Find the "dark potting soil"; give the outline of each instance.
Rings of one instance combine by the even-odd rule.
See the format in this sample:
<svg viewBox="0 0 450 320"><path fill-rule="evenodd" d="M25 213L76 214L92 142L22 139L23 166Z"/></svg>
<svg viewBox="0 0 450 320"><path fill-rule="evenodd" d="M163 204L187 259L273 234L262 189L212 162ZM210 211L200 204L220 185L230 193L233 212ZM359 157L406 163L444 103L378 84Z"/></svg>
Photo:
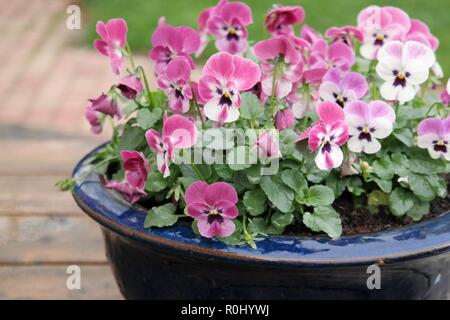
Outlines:
<svg viewBox="0 0 450 320"><path fill-rule="evenodd" d="M343 235L353 235L377 232L400 227L415 223L410 217L396 217L384 210L374 213L368 210L366 207L356 208L355 207L351 198L344 195L337 199L333 206L340 215L341 216L343 231ZM439 198L432 202L430 213L423 218L423 221L436 217L450 210L450 196L443 199ZM298 225L292 225L286 230L286 234L292 236L313 236L318 234L308 229L304 225L299 223Z"/></svg>

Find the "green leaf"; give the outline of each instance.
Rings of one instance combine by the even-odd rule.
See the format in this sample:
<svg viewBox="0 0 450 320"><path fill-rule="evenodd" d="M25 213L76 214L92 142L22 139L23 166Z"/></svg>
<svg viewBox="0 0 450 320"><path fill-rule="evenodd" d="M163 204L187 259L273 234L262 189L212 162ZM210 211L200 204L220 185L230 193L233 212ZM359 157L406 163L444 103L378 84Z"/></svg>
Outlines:
<svg viewBox="0 0 450 320"><path fill-rule="evenodd" d="M119 139L119 146L120 150L135 150L140 149L138 148L146 143L145 138L145 131L139 127L133 126L134 127L128 126L127 126Z"/></svg>
<svg viewBox="0 0 450 320"><path fill-rule="evenodd" d="M145 189L149 192L159 192L167 188L168 184L167 180L163 178L163 174L158 171L154 171L150 173L149 174L146 182Z"/></svg>
<svg viewBox="0 0 450 320"><path fill-rule="evenodd" d="M291 212L294 198L294 191L287 186L276 176L264 176L261 180L261 187L273 205L281 211L281 212L286 213Z"/></svg>
<svg viewBox="0 0 450 320"><path fill-rule="evenodd" d="M303 175L299 172L295 170L291 169L287 169L289 170L284 170L281 175L282 181L288 186L292 189L298 194L304 194L304 193L308 187L307 182Z"/></svg>
<svg viewBox="0 0 450 320"><path fill-rule="evenodd" d="M390 193L392 190L392 181L390 180L384 180L376 178L373 178L374 182L378 185L381 190L386 193Z"/></svg>
<svg viewBox="0 0 450 320"><path fill-rule="evenodd" d="M409 169L413 172L415 173L428 175L431 173L444 173L446 170L446 163L443 161L439 160L435 160L431 158L414 158L409 160Z"/></svg>
<svg viewBox="0 0 450 320"><path fill-rule="evenodd" d="M421 221L423 217L429 213L430 213L430 203L425 201L422 201L418 199L416 199L414 206L407 212L407 216L411 218L415 221Z"/></svg>
<svg viewBox="0 0 450 320"><path fill-rule="evenodd" d="M404 216L414 205L414 195L410 192L398 186L390 195L389 204L392 213L396 216Z"/></svg>
<svg viewBox="0 0 450 320"><path fill-rule="evenodd" d="M280 147L280 151L283 156L287 156L293 154L294 150L296 146L296 141L298 137L298 134L292 129L287 129L280 132L279 137Z"/></svg>
<svg viewBox="0 0 450 320"><path fill-rule="evenodd" d="M294 217L292 213L283 213L277 212L273 214L271 218L271 224L276 228L285 228L293 222Z"/></svg>
<svg viewBox="0 0 450 320"><path fill-rule="evenodd" d="M235 144L234 141L234 136L231 130L227 130L223 128L210 128L203 132L202 139L203 147L208 149L217 150L227 150L233 148Z"/></svg>
<svg viewBox="0 0 450 320"><path fill-rule="evenodd" d="M284 230L284 228L277 228L271 224L267 224L264 218L257 217L259 218L252 218L248 226L248 231L252 233L270 235L275 235L282 234Z"/></svg>
<svg viewBox="0 0 450 320"><path fill-rule="evenodd" d="M394 174L394 165L391 160L387 157L385 157L373 162L372 166L374 170L374 173L379 177L384 180L390 180L393 178Z"/></svg>
<svg viewBox="0 0 450 320"><path fill-rule="evenodd" d="M413 138L414 138L412 133L410 129L406 128L402 128L402 129L395 130L393 134L396 138L404 144L409 147L411 147L414 145Z"/></svg>
<svg viewBox="0 0 450 320"><path fill-rule="evenodd" d="M255 184L259 184L261 180L261 169L260 165L254 165L246 171L247 173L247 177L250 183Z"/></svg>
<svg viewBox="0 0 450 320"><path fill-rule="evenodd" d="M162 115L162 110L159 108L157 108L151 111L148 109L142 109L138 112L137 117L137 122L140 127L145 130L147 130L154 127L155 124L161 119Z"/></svg>
<svg viewBox="0 0 450 320"><path fill-rule="evenodd" d="M254 216L258 216L264 213L265 209L266 197L265 193L260 189L257 189L248 191L244 194L243 201L246 209L250 215Z"/></svg>
<svg viewBox="0 0 450 320"><path fill-rule="evenodd" d="M193 183L199 180L197 179L199 178L189 177L179 177L178 179L182 185L185 190Z"/></svg>
<svg viewBox="0 0 450 320"><path fill-rule="evenodd" d="M216 164L214 167L215 172L216 172L219 177L225 180L228 180L232 178L234 173L233 170L230 169L228 165L222 164Z"/></svg>
<svg viewBox="0 0 450 320"><path fill-rule="evenodd" d="M306 212L303 216L303 223L314 232L318 232L322 231L326 233L330 237L333 239L339 238L342 233L342 229L341 220L339 215L333 208L329 207L316 207L313 214Z"/></svg>
<svg viewBox="0 0 450 320"><path fill-rule="evenodd" d="M375 190L368 194L368 205L371 206L388 206L389 204L389 194L382 192L379 190Z"/></svg>
<svg viewBox="0 0 450 320"><path fill-rule="evenodd" d="M444 178L440 176L436 175L428 175L426 177L430 185L433 189L436 195L441 198L445 198L448 194L448 189L447 184Z"/></svg>
<svg viewBox="0 0 450 320"><path fill-rule="evenodd" d="M306 197L306 204L310 206L318 207L321 206L326 206L330 205L334 202L335 198L334 193L332 189L326 186L320 185L315 185L308 190Z"/></svg>
<svg viewBox="0 0 450 320"><path fill-rule="evenodd" d="M264 113L264 108L257 96L254 94L249 92L245 92L240 95L241 100L240 111L240 116L245 119L250 120L256 120L261 117Z"/></svg>
<svg viewBox="0 0 450 320"><path fill-rule="evenodd" d="M231 149L227 154L226 160L229 167L234 171L240 171L249 168L254 164L255 164L257 160L247 146L238 146L238 147Z"/></svg>
<svg viewBox="0 0 450 320"><path fill-rule="evenodd" d="M408 183L410 186L411 191L415 194L418 199L425 201L431 201L435 199L436 195L433 188L430 185L428 180L426 176L418 175L412 175L408 176Z"/></svg>
<svg viewBox="0 0 450 320"><path fill-rule="evenodd" d="M332 172L327 179L326 184L329 187L333 190L335 197L336 198L337 198L345 191L346 187L346 179L342 177L337 173L336 172Z"/></svg>
<svg viewBox="0 0 450 320"><path fill-rule="evenodd" d="M174 205L170 204L165 204L165 205L153 208L149 211L145 219L144 226L145 228L158 227L160 228L174 225L178 220L179 217L175 215L176 209Z"/></svg>

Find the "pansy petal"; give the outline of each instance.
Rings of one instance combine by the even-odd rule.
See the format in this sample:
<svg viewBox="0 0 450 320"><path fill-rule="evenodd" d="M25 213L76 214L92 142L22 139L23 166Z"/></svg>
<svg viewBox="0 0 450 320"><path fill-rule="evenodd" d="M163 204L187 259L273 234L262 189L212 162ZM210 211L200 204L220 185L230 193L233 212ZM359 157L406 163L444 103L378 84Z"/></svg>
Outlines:
<svg viewBox="0 0 450 320"><path fill-rule="evenodd" d="M205 219L206 217L209 213L210 208L205 203L201 202L194 202L189 204L187 208L187 214L191 217L195 219Z"/></svg>
<svg viewBox="0 0 450 320"><path fill-rule="evenodd" d="M180 80L187 81L188 81L191 73L191 68L189 63L183 58L179 58L172 60L168 65L166 71L166 76L170 81L175 83L176 82Z"/></svg>
<svg viewBox="0 0 450 320"><path fill-rule="evenodd" d="M193 203L205 203L205 194L207 187L208 189L208 185L206 182L202 181L197 181L193 183L187 188L185 195L186 203L189 205Z"/></svg>
<svg viewBox="0 0 450 320"><path fill-rule="evenodd" d="M223 201L216 202L215 207L218 210L220 210L220 215L224 217L229 219L233 219L237 217L239 213L237 208L235 204L231 202L223 200Z"/></svg>
<svg viewBox="0 0 450 320"><path fill-rule="evenodd" d="M229 81L234 73L235 69L233 62L234 59L232 55L226 52L219 52L210 57L203 68L202 75L205 76L209 75L217 79L220 83L225 84Z"/></svg>
<svg viewBox="0 0 450 320"><path fill-rule="evenodd" d="M237 203L238 199L237 193L235 189L229 184L224 182L217 182L210 185L206 190L204 194L206 203L211 205L215 205L219 201L228 201L234 204Z"/></svg>
<svg viewBox="0 0 450 320"><path fill-rule="evenodd" d="M119 44L119 46L123 48L125 46L128 27L124 19L118 18L117 19L113 19L109 20L106 26L106 27L108 34L110 40Z"/></svg>
<svg viewBox="0 0 450 320"><path fill-rule="evenodd" d="M345 118L344 112L341 107L337 104L333 102L321 102L316 108L316 112L324 123L329 124L333 123L338 120L344 120Z"/></svg>
<svg viewBox="0 0 450 320"><path fill-rule="evenodd" d="M320 85L319 90L319 92L320 98L324 100L325 101L330 101L335 102L336 100L336 95L340 94L340 89L336 83L329 81L325 81Z"/></svg>
<svg viewBox="0 0 450 320"><path fill-rule="evenodd" d="M442 129L442 122L443 121L438 118L431 118L423 120L419 123L419 125L417 131L419 135L420 136L429 135L431 134L435 136L439 137L443 130Z"/></svg>
<svg viewBox="0 0 450 320"><path fill-rule="evenodd" d="M156 152L161 152L163 151L163 147L160 133L154 129L150 129L145 133L145 137L151 149L152 149Z"/></svg>
<svg viewBox="0 0 450 320"><path fill-rule="evenodd" d="M261 72L259 66L255 63L249 59L239 57L238 55L233 57L234 72L231 79L236 87L239 91L243 91L251 89L261 78Z"/></svg>
<svg viewBox="0 0 450 320"><path fill-rule="evenodd" d="M357 98L361 98L364 97L368 90L368 84L366 80L361 74L354 72L348 72L344 77L342 81L341 86L344 91L351 90L356 94Z"/></svg>
<svg viewBox="0 0 450 320"><path fill-rule="evenodd" d="M328 170L339 167L342 164L343 160L343 155L342 151L339 147L335 145L331 145L330 147L330 151L329 152L325 151L321 148L318 153L315 159L315 162L317 166L320 170Z"/></svg>
<svg viewBox="0 0 450 320"><path fill-rule="evenodd" d="M383 101L371 101L368 106L369 110L370 118L376 118L381 117L385 118L391 122L392 123L394 123L396 119L396 115L394 110L390 105Z"/></svg>
<svg viewBox="0 0 450 320"><path fill-rule="evenodd" d="M428 69L432 67L436 60L434 52L430 48L423 44L415 41L409 41L405 43L403 51L403 60L405 69L411 73L424 69Z"/></svg>
<svg viewBox="0 0 450 320"><path fill-rule="evenodd" d="M393 129L393 123L389 120L385 118L375 118L370 121L370 128L375 131L372 132L372 136L378 139L383 139L387 137L392 133Z"/></svg>
<svg viewBox="0 0 450 320"><path fill-rule="evenodd" d="M183 149L192 147L197 141L198 137L198 131L194 123L190 120L180 115L176 114L171 116L164 122L163 129L163 138L169 138L173 145L174 149Z"/></svg>

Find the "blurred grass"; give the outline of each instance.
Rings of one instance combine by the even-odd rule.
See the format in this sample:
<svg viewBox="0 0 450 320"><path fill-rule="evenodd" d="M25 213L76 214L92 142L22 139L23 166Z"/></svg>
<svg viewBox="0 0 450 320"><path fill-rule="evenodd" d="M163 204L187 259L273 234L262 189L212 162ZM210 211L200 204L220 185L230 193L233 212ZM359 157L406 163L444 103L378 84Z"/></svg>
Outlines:
<svg viewBox="0 0 450 320"><path fill-rule="evenodd" d="M147 52L150 48L150 38L159 18L164 15L168 23L175 25L185 25L197 28L197 17L202 9L216 4L217 0L183 0L84 0L83 5L88 17L86 38L89 45L97 38L95 31L95 24L97 20L107 20L114 17L123 17L129 25L128 39L134 51ZM355 25L357 14L365 7L372 4L381 5L390 5L399 7L406 11L413 18L420 19L428 24L433 34L438 37L441 43L437 53L439 61L443 67L446 75L450 74L450 20L448 16L450 9L450 0L342 0L285 0L280 2L286 5L302 5L306 12L306 18L305 22L323 33L329 26ZM260 40L269 36L263 25L264 16L276 0L243 0L253 9L254 24L249 27L250 40ZM213 52L214 48L209 48L207 53ZM298 26L295 30L298 34Z"/></svg>

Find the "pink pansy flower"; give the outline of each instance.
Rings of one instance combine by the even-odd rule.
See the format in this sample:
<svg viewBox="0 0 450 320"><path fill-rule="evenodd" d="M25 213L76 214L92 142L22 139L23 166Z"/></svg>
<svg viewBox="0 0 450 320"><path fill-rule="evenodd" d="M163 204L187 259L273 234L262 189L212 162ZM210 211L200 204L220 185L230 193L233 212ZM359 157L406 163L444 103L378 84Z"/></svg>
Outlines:
<svg viewBox="0 0 450 320"><path fill-rule="evenodd" d="M374 101L368 104L362 101L354 101L344 107L344 111L347 124L349 128L349 133L351 137L347 144L350 151L357 153L363 152L369 154L375 154L381 149L381 145L378 140L386 138L392 133L394 124L396 117L395 113L391 106L385 102L381 101Z"/></svg>
<svg viewBox="0 0 450 320"><path fill-rule="evenodd" d="M86 108L85 112L85 116L91 126L91 131L96 134L101 133L102 129L102 125L101 118L105 115L112 117L116 117L117 119L121 119L122 115L116 101L105 94L101 94L98 98L94 99L89 99L89 103Z"/></svg>
<svg viewBox="0 0 450 320"><path fill-rule="evenodd" d="M302 41L303 40L311 46L314 45L317 41L322 40L323 40L322 36L318 34L318 32L314 29L308 25L305 24L302 28L300 33Z"/></svg>
<svg viewBox="0 0 450 320"><path fill-rule="evenodd" d="M156 62L155 67L156 74L163 74L168 64L177 57L185 59L190 65L192 70L196 67L190 55L196 53L200 45L200 36L195 30L189 27L174 27L167 24L163 24L158 27L153 34L151 40L153 48L150 52L149 57L152 60Z"/></svg>
<svg viewBox="0 0 450 320"><path fill-rule="evenodd" d="M429 154L433 159L437 159L442 158L450 162L449 142L450 144L450 117L446 117L448 118L442 120L438 118L431 118L421 121L418 127L418 146L421 148L428 149Z"/></svg>
<svg viewBox="0 0 450 320"><path fill-rule="evenodd" d="M273 76L276 67L277 75L275 85L275 96L278 98L284 98L290 93L293 87L293 84L301 79L303 74L303 63L301 55L295 48L291 40L285 36L278 36L280 37L265 40L258 42L254 47L254 53L262 61L261 68L263 72L262 85L262 90L265 96L272 96Z"/></svg>
<svg viewBox="0 0 450 320"><path fill-rule="evenodd" d="M123 167L125 171L125 179L121 182L115 181L111 181L106 184L107 188L116 190L121 193L132 203L136 202L146 195L144 189L148 174L150 170L150 167L143 153L135 151L131 151L123 150L121 153L121 157L123 161Z"/></svg>
<svg viewBox="0 0 450 320"><path fill-rule="evenodd" d="M367 59L376 59L378 51L384 44L390 41L403 39L411 28L411 21L408 15L400 9L392 7L385 7L371 6L363 10L362 10L358 17L358 28L363 32L364 38L360 51L362 56Z"/></svg>
<svg viewBox="0 0 450 320"><path fill-rule="evenodd" d="M198 224L198 228L201 235L207 238L220 237L227 237L233 234L235 230L235 226L232 220L237 217L239 213L236 204L238 200L237 192L230 184L223 182L217 182L210 185L202 181L197 181L190 185L186 191L185 196L187 207L187 211L189 216L197 220Z"/></svg>
<svg viewBox="0 0 450 320"><path fill-rule="evenodd" d="M450 78L448 81L446 90L443 91L440 97L443 104L448 107L450 104Z"/></svg>
<svg viewBox="0 0 450 320"><path fill-rule="evenodd" d="M255 143L254 150L259 157L264 158L270 159L274 159L282 157L282 155L280 151L279 142L278 136L275 131L271 130L266 130L261 133L258 137Z"/></svg>
<svg viewBox="0 0 450 320"><path fill-rule="evenodd" d="M340 70L336 68L333 68L324 75L323 81L319 88L320 98L325 101L332 101L343 107L348 103L354 101L359 100L367 94L368 84L364 77L361 74L353 72L344 73Z"/></svg>
<svg viewBox="0 0 450 320"><path fill-rule="evenodd" d="M123 64L123 56L122 49L125 47L128 27L124 19L110 19L105 26L103 21L98 21L96 26L96 30L99 35L101 39L94 40L94 46L99 53L110 58L111 66L115 74L119 75Z"/></svg>
<svg viewBox="0 0 450 320"><path fill-rule="evenodd" d="M184 59L176 59L171 61L167 67L165 74L158 77L157 81L159 88L166 92L168 99L168 104L169 110L173 113L186 113L189 109L190 105L190 101L193 97L191 89L189 85L189 80L191 73L191 69L189 63Z"/></svg>
<svg viewBox="0 0 450 320"><path fill-rule="evenodd" d="M233 54L242 54L247 48L248 33L246 27L253 22L251 9L245 4L241 2L225 2L215 8L207 24L208 32L216 37L216 48L220 51L224 51Z"/></svg>
<svg viewBox="0 0 450 320"><path fill-rule="evenodd" d="M337 68L343 71L348 71L355 62L355 55L352 48L340 42L336 42L328 46L325 40L317 40L311 48L311 53L309 59L309 67L307 71L305 71L304 76L307 81L311 83L320 83L323 77L328 70L332 68Z"/></svg>
<svg viewBox="0 0 450 320"><path fill-rule="evenodd" d="M136 96L141 93L144 89L142 83L138 77L134 75L130 75L125 77L124 76L120 82L117 87L121 92L122 95L126 98L132 100L136 99Z"/></svg>
<svg viewBox="0 0 450 320"><path fill-rule="evenodd" d="M404 103L410 101L415 97L420 85L428 79L429 75L429 70L435 62L435 56L433 51L423 44L415 41L409 41L405 43L397 41L392 41L383 46L379 52L378 57L379 62L376 68L377 74L386 82L380 87L380 92L384 99L391 101L395 100Z"/></svg>
<svg viewBox="0 0 450 320"><path fill-rule="evenodd" d="M261 78L261 72L257 64L248 59L235 56L225 52L220 52L210 57L203 68L202 77L199 82L199 94L202 99L207 102L204 107L204 111L207 118L220 123L227 123L236 121L239 117L240 96L239 92L251 89Z"/></svg>
<svg viewBox="0 0 450 320"><path fill-rule="evenodd" d="M131 203L135 203L147 195L144 190L139 189L135 187L126 181L125 180L120 182L118 181L110 181L106 184L106 188L118 191L120 193Z"/></svg>
<svg viewBox="0 0 450 320"><path fill-rule="evenodd" d="M220 7L229 2L226 0L220 0L218 4L216 6L204 9L200 14L198 18L198 27L200 35L200 46L195 55L197 57L201 56L208 44L208 27L207 29L209 19L214 16L215 16L217 11L220 10Z"/></svg>
<svg viewBox="0 0 450 320"><path fill-rule="evenodd" d="M299 6L275 6L267 15L264 22L265 26L269 33L276 35L290 35L294 33L292 26L303 22L305 17L305 13L303 8Z"/></svg>
<svg viewBox="0 0 450 320"><path fill-rule="evenodd" d="M325 34L327 37L331 38L332 43L337 42L341 42L351 47L354 47L353 39L355 39L360 42L364 41L363 40L363 35L361 31L357 28L352 26L346 26L342 27L333 27L328 29Z"/></svg>
<svg viewBox="0 0 450 320"><path fill-rule="evenodd" d="M162 135L154 129L148 130L145 134L146 139L151 149L157 153L157 166L159 171L167 178L170 174L169 167L170 161L175 159L174 149L184 149L191 148L197 141L198 135L198 131L194 123L181 115L173 115L168 118L164 117L163 122Z"/></svg>
<svg viewBox="0 0 450 320"><path fill-rule="evenodd" d="M281 131L287 129L291 127L295 124L295 117L293 112L289 109L286 109L278 111L275 117L275 128Z"/></svg>
<svg viewBox="0 0 450 320"><path fill-rule="evenodd" d="M308 142L309 149L312 151L318 151L315 160L317 167L321 170L328 170L339 167L343 161L343 153L340 148L347 140L349 136L347 124L345 122L345 117L344 112L340 106L333 102L323 102L317 106L316 111L319 116L320 121L314 125L307 133L309 139Z"/></svg>
<svg viewBox="0 0 450 320"><path fill-rule="evenodd" d="M413 19L411 22L411 27L409 31L406 36L406 40L415 41L422 43L426 45L434 51L438 49L439 45L439 41L430 31L429 27L422 21Z"/></svg>

